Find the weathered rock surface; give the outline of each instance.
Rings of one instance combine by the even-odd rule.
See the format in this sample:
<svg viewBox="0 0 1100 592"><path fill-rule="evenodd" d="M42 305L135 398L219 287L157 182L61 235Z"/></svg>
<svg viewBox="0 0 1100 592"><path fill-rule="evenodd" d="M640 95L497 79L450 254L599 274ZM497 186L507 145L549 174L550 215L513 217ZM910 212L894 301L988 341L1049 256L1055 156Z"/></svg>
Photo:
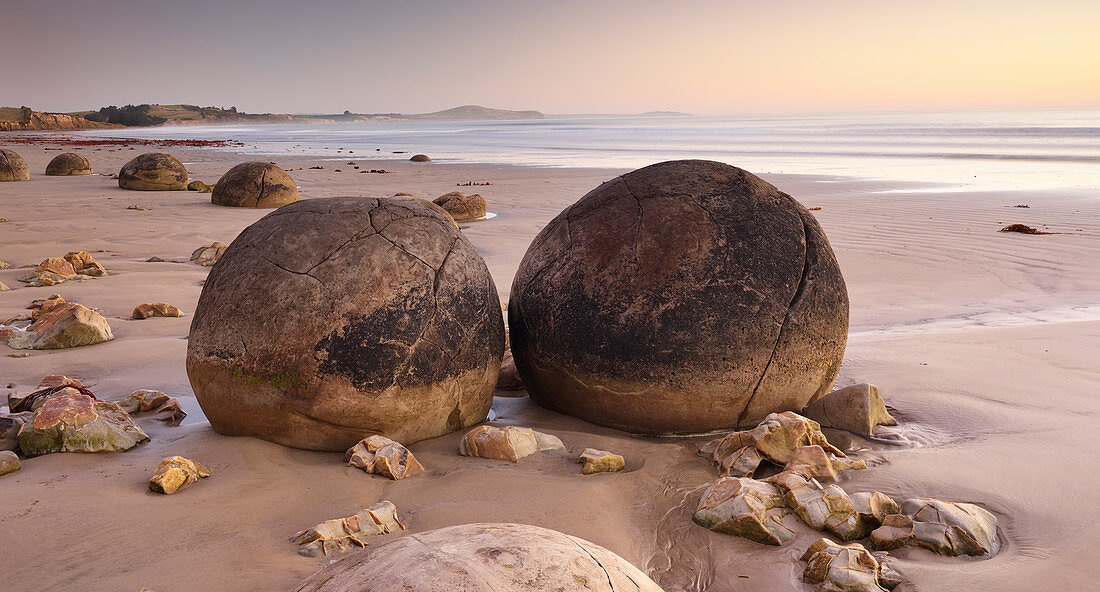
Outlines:
<svg viewBox="0 0 1100 592"><path fill-rule="evenodd" d="M511 290L509 324L515 361L533 399L546 407L603 425L645 434L695 433L753 425L772 412L799 409L832 389L843 355L848 327L848 298L843 278L824 233L812 215L793 198L744 170L711 161L674 161L642 168L601 185L557 216L538 234L522 260Z"/></svg>
<svg viewBox="0 0 1100 592"><path fill-rule="evenodd" d="M346 452L344 461L350 466L361 469L366 472L377 474L396 480L412 476L425 471L424 467L406 447L388 438L378 435L372 435L362 440Z"/></svg>
<svg viewBox="0 0 1100 592"><path fill-rule="evenodd" d="M865 537L877 524L869 525L864 523L845 491L836 484L831 484L823 487L815 480L807 480L800 475L792 473L783 473L771 481L780 489L784 491L784 503L807 525L815 530L829 532L844 541L850 541Z"/></svg>
<svg viewBox="0 0 1100 592"><path fill-rule="evenodd" d="M160 391L145 389L139 389L129 394L117 403L123 410L132 415L140 413L152 412L156 420L164 422L170 426L178 426L187 415L182 409L179 400Z"/></svg>
<svg viewBox="0 0 1100 592"><path fill-rule="evenodd" d="M782 491L773 484L742 477L724 477L717 480L704 494L693 516L694 522L715 532L741 536L760 543L778 546L789 540L794 531L782 521L789 514Z"/></svg>
<svg viewBox="0 0 1100 592"><path fill-rule="evenodd" d="M0 450L0 476L6 475L14 472L20 470L21 466L20 461L17 454L10 450Z"/></svg>
<svg viewBox="0 0 1100 592"><path fill-rule="evenodd" d="M85 387L79 379L71 378L64 375L45 375L37 386L35 391L24 395L14 391L9 393L7 398L10 411L14 413L37 410L45 401L51 398L68 394L86 394L94 397L93 393Z"/></svg>
<svg viewBox="0 0 1100 592"><path fill-rule="evenodd" d="M213 190L213 186L209 186L204 182L200 180L194 180L189 182L187 186L187 190L192 191L203 193L211 193Z"/></svg>
<svg viewBox="0 0 1100 592"><path fill-rule="evenodd" d="M300 200L298 189L291 176L283 169L268 162L245 162L235 166L225 173L215 185L211 194L211 202L216 205L236 207L275 208Z"/></svg>
<svg viewBox="0 0 1100 592"><path fill-rule="evenodd" d="M344 557L328 565L301 584L297 592L451 592L661 592L661 588L642 572L609 550L584 540L540 527L517 524L488 524L474 523L407 535Z"/></svg>
<svg viewBox="0 0 1100 592"><path fill-rule="evenodd" d="M586 447L578 460L579 463L583 463L582 474L588 475L598 473L617 472L625 470L625 461L622 456L609 452Z"/></svg>
<svg viewBox="0 0 1100 592"><path fill-rule="evenodd" d="M883 592L885 589L880 578L881 570L878 560L860 544L840 545L824 538L812 543L800 560L807 562L803 575L803 580L808 583L819 584L817 590L823 592Z"/></svg>
<svg viewBox="0 0 1100 592"><path fill-rule="evenodd" d="M496 389L505 390L512 391L525 389L522 379L518 374L510 348L506 348L503 356L500 370L498 376Z"/></svg>
<svg viewBox="0 0 1100 592"><path fill-rule="evenodd" d="M907 545L921 546L939 554L948 556L969 555L977 556L996 552L998 545L996 516L976 504L948 502L927 498L913 498L904 501L899 508L902 516L894 515L885 517L882 527L871 533L872 543L876 549L887 550Z"/></svg>
<svg viewBox="0 0 1100 592"><path fill-rule="evenodd" d="M166 153L147 153L138 156L128 162L121 168L118 178L119 187L123 189L150 191L163 191L186 190L188 182L188 173L183 164L173 155Z"/></svg>
<svg viewBox="0 0 1100 592"><path fill-rule="evenodd" d="M312 528L298 532L290 540L300 545L299 554L310 557L344 552L354 547L366 547L368 537L397 532L406 528L398 518L394 504L388 501L383 501L346 518L328 520Z"/></svg>
<svg viewBox="0 0 1100 592"><path fill-rule="evenodd" d="M159 463L148 483L149 489L155 493L172 494L184 487L210 476L211 472L207 467L195 461L179 456L173 456L164 459Z"/></svg>
<svg viewBox="0 0 1100 592"><path fill-rule="evenodd" d="M483 197L479 194L465 195L459 192L450 192L437 198L432 202L442 208L457 222L484 219L487 214L487 205Z"/></svg>
<svg viewBox="0 0 1100 592"><path fill-rule="evenodd" d="M53 257L45 259L28 275L18 280L32 287L55 285L70 280L81 280L102 277L109 275L105 268L86 251L68 252L64 257Z"/></svg>
<svg viewBox="0 0 1100 592"><path fill-rule="evenodd" d="M566 449L560 439L555 436L535 431L530 428L514 426L506 426L502 428L486 425L480 425L466 433L460 443L459 451L460 455L515 462L534 453Z"/></svg>
<svg viewBox="0 0 1100 592"><path fill-rule="evenodd" d="M840 473L853 469L863 470L867 468L866 462L862 460L855 460L839 459L828 453L819 445L797 447L791 459L786 465L784 470L798 473L812 479L823 481L836 481Z"/></svg>
<svg viewBox="0 0 1100 592"><path fill-rule="evenodd" d="M18 437L18 433L24 424L31 420L33 413L29 412L18 413L0 413L0 450L7 451L19 451Z"/></svg>
<svg viewBox="0 0 1100 592"><path fill-rule="evenodd" d="M74 394L49 399L36 411L32 420L22 426L18 435L20 448L25 455L32 456L60 452L111 452L124 451L148 440L148 436L133 422L132 418L115 403L99 400L85 394Z"/></svg>
<svg viewBox="0 0 1100 592"><path fill-rule="evenodd" d="M770 414L753 429L730 433L723 437L712 440L700 448L700 454L713 460L721 469L732 465L735 460L726 458L738 454L745 447L752 447L761 458L779 466L785 466L793 460L801 447L818 446L827 454L844 458L844 453L830 444L817 423L793 412L788 412Z"/></svg>
<svg viewBox="0 0 1100 592"><path fill-rule="evenodd" d="M74 153L62 153L53 158L46 167L45 174L49 176L69 176L90 175L93 171L88 159L81 155Z"/></svg>
<svg viewBox="0 0 1100 592"><path fill-rule="evenodd" d="M187 354L187 372L199 403L214 429L226 435L249 435L300 448L345 451L367 434L377 433L406 444L476 425L487 417L497 379L504 343L503 321L493 280L477 251L446 218L416 200L394 199L332 198L301 201L281 207L242 231L210 273L193 316Z"/></svg>
<svg viewBox="0 0 1100 592"><path fill-rule="evenodd" d="M427 155L421 154L416 154L410 158L410 161L415 162L430 162L431 160Z"/></svg>
<svg viewBox="0 0 1100 592"><path fill-rule="evenodd" d="M80 304L67 302L59 297L45 302L31 315L31 323L25 327L13 328L0 328L0 339L6 339L9 346L15 349L58 349L91 345L109 341L114 338L106 319L99 313Z"/></svg>
<svg viewBox="0 0 1100 592"><path fill-rule="evenodd" d="M812 402L802 411L803 415L818 422L822 426L845 430L866 437L872 436L874 428L879 425L894 426L898 423L889 413L877 387L866 382L833 391Z"/></svg>
<svg viewBox="0 0 1100 592"><path fill-rule="evenodd" d="M0 149L0 182L25 181L29 181L29 169L23 158L17 153L11 150L5 149Z"/></svg>
<svg viewBox="0 0 1100 592"><path fill-rule="evenodd" d="M162 302L156 303L143 303L134 308L131 318L140 320L152 317L182 317L183 313L178 307Z"/></svg>
<svg viewBox="0 0 1100 592"><path fill-rule="evenodd" d="M190 261L202 266L213 266L222 256L225 252L228 246L222 243L216 241L208 245L202 246L195 250L190 257Z"/></svg>

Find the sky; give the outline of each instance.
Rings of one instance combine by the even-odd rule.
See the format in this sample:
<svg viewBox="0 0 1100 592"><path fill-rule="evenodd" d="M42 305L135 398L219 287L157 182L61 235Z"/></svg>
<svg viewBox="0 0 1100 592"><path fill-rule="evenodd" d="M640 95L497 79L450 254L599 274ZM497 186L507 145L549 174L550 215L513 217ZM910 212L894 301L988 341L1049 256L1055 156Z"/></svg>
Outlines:
<svg viewBox="0 0 1100 592"><path fill-rule="evenodd" d="M537 2L526 0L254 1L232 0L0 0L0 55L5 56L6 74L0 81L0 104L63 112L134 103L232 105L249 112L304 113L351 112L428 112L465 104L556 113L628 113L667 109L701 114L997 108L1100 107L1100 0L756 0L692 0L672 2L602 0Z"/></svg>

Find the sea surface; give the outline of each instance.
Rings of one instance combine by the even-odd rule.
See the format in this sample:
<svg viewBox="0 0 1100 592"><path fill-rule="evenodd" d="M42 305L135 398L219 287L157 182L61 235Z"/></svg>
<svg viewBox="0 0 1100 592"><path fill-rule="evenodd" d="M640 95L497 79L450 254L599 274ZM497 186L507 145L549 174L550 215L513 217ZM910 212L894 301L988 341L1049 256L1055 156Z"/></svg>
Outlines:
<svg viewBox="0 0 1100 592"><path fill-rule="evenodd" d="M757 173L805 173L934 184L928 190L1023 189L1100 189L1100 109L970 111L704 116L609 116L557 115L539 120L190 126L88 131L86 135L143 138L237 139L246 145L243 151L270 157L289 154L348 159L351 150L355 159L388 159L425 152L437 163L495 163L531 166L635 168L665 160L695 158L723 161Z"/></svg>

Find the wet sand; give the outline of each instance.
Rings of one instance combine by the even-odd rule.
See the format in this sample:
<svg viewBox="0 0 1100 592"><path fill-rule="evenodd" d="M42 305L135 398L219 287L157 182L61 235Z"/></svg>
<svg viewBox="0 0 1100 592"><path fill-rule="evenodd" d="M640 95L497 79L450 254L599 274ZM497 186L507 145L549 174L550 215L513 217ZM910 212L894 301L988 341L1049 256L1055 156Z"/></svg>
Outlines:
<svg viewBox="0 0 1100 592"><path fill-rule="evenodd" d="M255 439L221 437L204 422L187 382L183 361L190 318L125 321L139 302L165 301L192 312L208 269L186 262L192 250L215 240L227 242L267 211L213 207L206 193L121 191L109 177L45 177L41 173L57 151L14 145L31 167L32 181L0 184L0 258L13 264L0 277L12 290L0 293L0 318L18 314L31 300L55 293L103 311L117 338L107 344L0 359L0 393L31 390L45 373L80 377L101 398L116 399L142 387L178 395L190 415L180 428L138 419L153 441L123 454L57 454L25 460L22 471L0 478L0 563L5 588L111 590L289 590L327 561L299 556L288 537L297 531L390 499L412 532L475 521L513 521L549 527L603 545L643 569L667 590L806 590L798 557L821 534L804 527L781 549L710 532L691 523L691 512L717 472L694 452L701 441L642 439L544 410L502 391L493 406L501 424L525 425L561 436L570 454L525 458L519 465L457 456L458 433L410 446L429 472L398 483L343 466L341 455L292 450ZM1097 575L1091 539L1100 534L1098 435L1094 423L1100 400L1100 195L1083 192L938 192L935 187L824 177L773 175L766 178L814 210L835 249L851 295L851 337L838 385L869 382L879 385L909 444L896 446L829 431L829 437L873 466L840 481L848 492L879 490L896 498L920 496L979 503L999 516L1003 549L991 559L943 558L918 549L896 550L897 568L909 579L898 591L1088 589ZM503 301L527 244L548 220L596 185L624 171L358 160L361 169L385 168L393 174L362 174L340 161L279 157L273 161L290 170L305 199L340 195L387 196L402 190L429 199L453 190L484 195L496 219L464 225L464 232L485 256ZM112 274L105 279L26 289L18 267L81 248L90 251ZM169 498L148 492L145 483L159 459L178 453L213 468L213 477ZM236 162L252 158L206 149L175 149L195 178L211 183ZM585 446L610 450L627 457L625 473L583 476L574 461ZM82 150L98 172L111 173L147 147L132 151ZM1028 236L996 232L1016 222L1069 234ZM491 181L491 186L455 187L468 181ZM181 263L146 263L153 255Z"/></svg>

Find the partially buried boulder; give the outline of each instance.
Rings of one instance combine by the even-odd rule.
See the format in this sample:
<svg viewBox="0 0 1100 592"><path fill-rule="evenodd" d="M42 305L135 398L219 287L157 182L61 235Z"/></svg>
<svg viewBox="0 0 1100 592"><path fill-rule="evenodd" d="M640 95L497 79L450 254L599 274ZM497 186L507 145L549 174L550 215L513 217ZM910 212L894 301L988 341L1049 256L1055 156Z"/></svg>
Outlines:
<svg viewBox="0 0 1100 592"><path fill-rule="evenodd" d="M202 246L195 250L190 257L190 261L199 265L209 267L214 265L221 257L225 252L228 246L224 244L216 241L208 245Z"/></svg>
<svg viewBox="0 0 1100 592"><path fill-rule="evenodd" d="M26 163L20 155L12 150L0 149L0 182L25 181L29 181L29 169Z"/></svg>
<svg viewBox="0 0 1100 592"><path fill-rule="evenodd" d="M183 164L173 155L166 153L147 153L138 156L125 164L120 170L118 180L121 189L151 191L165 191L186 190L188 182L188 173Z"/></svg>
<svg viewBox="0 0 1100 592"><path fill-rule="evenodd" d="M163 459L158 465L149 481L148 488L155 493L172 494L186 486L208 477L211 475L211 471L202 464L180 456L174 456Z"/></svg>
<svg viewBox="0 0 1100 592"><path fill-rule="evenodd" d="M887 515L882 522L882 526L871 533L871 539L876 549L887 550L908 545L920 546L942 555L952 556L965 555L978 556L997 552L999 545L997 534L997 519L992 513L974 504L941 501L929 498L913 498L904 501L900 507L900 515Z"/></svg>
<svg viewBox="0 0 1100 592"><path fill-rule="evenodd" d="M93 171L88 159L81 155L73 153L62 153L52 159L46 167L45 174L49 176L69 176L90 175Z"/></svg>
<svg viewBox="0 0 1100 592"><path fill-rule="evenodd" d="M561 592L660 592L661 588L642 572L613 552L585 540L548 529L530 525L473 523L411 534L345 556L326 566L299 586L297 592L402 592L413 590L420 592L542 592L550 590Z"/></svg>
<svg viewBox="0 0 1100 592"><path fill-rule="evenodd" d="M224 174L214 187L211 196L211 202L216 205L239 207L274 208L300 200L296 184L285 170L268 162L246 162L236 165Z"/></svg>
<svg viewBox="0 0 1100 592"><path fill-rule="evenodd" d="M18 456L15 452L8 450L0 450L0 476L2 476L20 470L21 466Z"/></svg>
<svg viewBox="0 0 1100 592"><path fill-rule="evenodd" d="M415 457L406 447L383 436L373 435L362 440L346 452L344 461L350 466L361 469L368 473L378 474L391 479L396 480L412 476L419 473L424 472L424 468Z"/></svg>
<svg viewBox="0 0 1100 592"><path fill-rule="evenodd" d="M561 213L538 234L525 255L513 282L508 312L513 355L531 397L545 407L603 425L644 434L696 433L752 425L774 411L797 410L831 390L843 357L848 325L848 296L841 273L825 234L811 214L795 199L746 171L716 162L693 160L666 162L639 169L601 185Z"/></svg>
<svg viewBox="0 0 1100 592"><path fill-rule="evenodd" d="M44 260L29 274L19 280L31 287L37 287L54 285L71 280L84 280L109 275L105 268L86 251L68 252L64 257L51 257Z"/></svg>
<svg viewBox="0 0 1100 592"><path fill-rule="evenodd" d="M812 544L800 559L807 562L803 575L803 581L820 586L816 589L821 592L880 592L894 587L897 583L883 577L881 563L860 544L840 545L824 538Z"/></svg>
<svg viewBox="0 0 1100 592"><path fill-rule="evenodd" d="M15 349L58 349L97 344L112 340L114 336L106 320L101 314L78 303L67 302L59 297L41 304L41 309L33 312L30 325L24 327L0 329L0 339L6 339L9 346Z"/></svg>
<svg viewBox="0 0 1100 592"><path fill-rule="evenodd" d="M406 528L397 515L397 510L392 502L383 501L345 518L328 520L308 529L297 532L290 540L300 545L299 554L305 556L315 556L335 554L346 551L354 547L367 547L367 537L396 533Z"/></svg>
<svg viewBox="0 0 1100 592"><path fill-rule="evenodd" d="M446 218L416 200L392 199L331 198L303 201L283 206L242 231L210 273L192 318L186 369L200 405L215 430L228 435L250 435L301 448L344 452L368 433L378 433L407 444L483 422L491 404L504 344L504 331L495 286L478 252Z"/></svg>
<svg viewBox="0 0 1100 592"><path fill-rule="evenodd" d="M874 428L880 425L894 426L898 423L889 413L877 387L870 384L863 383L850 386L833 391L813 402L802 411L803 415L818 422L823 426L845 430L866 437L872 436Z"/></svg>
<svg viewBox="0 0 1100 592"><path fill-rule="evenodd" d="M586 475L599 473L618 472L625 470L625 461L622 456L609 452L590 448L586 448L577 461L583 464L582 473Z"/></svg>
<svg viewBox="0 0 1100 592"><path fill-rule="evenodd" d="M156 303L143 303L134 308L132 312L131 318L137 320L141 320L153 317L182 317L183 313L178 307L162 302Z"/></svg>
<svg viewBox="0 0 1100 592"><path fill-rule="evenodd" d="M778 546L793 537L793 529L783 522L789 514L782 491L772 484L743 477L722 477L707 489L693 515L694 522L716 532L744 537L759 543Z"/></svg>
<svg viewBox="0 0 1100 592"><path fill-rule="evenodd" d="M410 161L415 162L430 162L431 160L427 155L421 154L416 154L410 158Z"/></svg>
<svg viewBox="0 0 1100 592"><path fill-rule="evenodd" d="M479 194L465 195L459 192L450 192L437 198L432 202L442 208L457 222L485 219L487 213L487 207L485 199Z"/></svg>
<svg viewBox="0 0 1100 592"><path fill-rule="evenodd" d="M502 428L482 424L467 432L460 443L459 451L460 455L514 462L538 452L564 450L564 444L555 436L535 431L530 428L515 426L506 426Z"/></svg>
<svg viewBox="0 0 1100 592"><path fill-rule="evenodd" d="M204 182L200 180L193 180L188 183L187 188L190 191L194 191L202 193L209 193L213 191L213 187L208 185Z"/></svg>
<svg viewBox="0 0 1100 592"><path fill-rule="evenodd" d="M135 424L131 417L115 403L99 400L85 394L74 394L49 399L37 410L32 420L22 426L18 435L20 448L25 455L32 456L60 452L114 452L127 450L148 440L148 436Z"/></svg>

